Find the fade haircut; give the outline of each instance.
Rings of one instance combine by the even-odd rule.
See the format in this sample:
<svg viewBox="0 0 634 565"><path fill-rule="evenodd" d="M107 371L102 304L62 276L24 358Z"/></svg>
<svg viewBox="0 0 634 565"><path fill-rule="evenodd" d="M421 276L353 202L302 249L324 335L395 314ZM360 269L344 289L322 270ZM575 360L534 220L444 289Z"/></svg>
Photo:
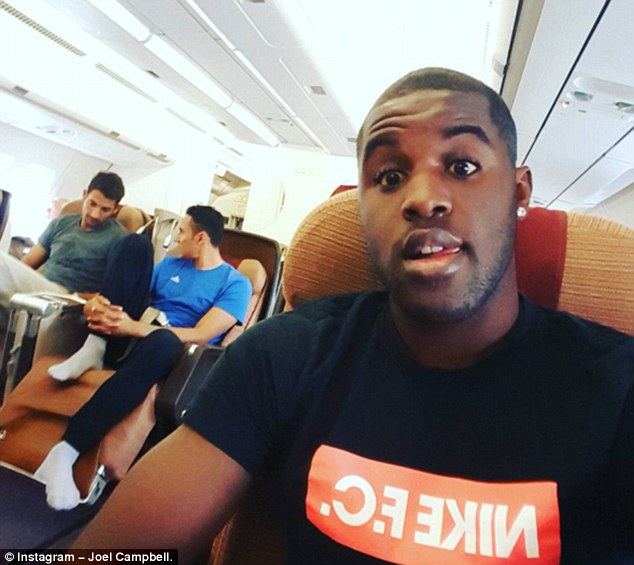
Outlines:
<svg viewBox="0 0 634 565"><path fill-rule="evenodd" d="M508 108L498 93L480 81L468 75L450 69L430 67L413 71L403 77L389 87L378 99L372 108L392 99L398 98L419 90L446 90L457 92L481 94L487 98L489 106L489 113L491 120L496 127L501 138L506 145L509 158L514 167L517 159L517 137L515 124ZM360 156L364 139L365 121L357 137L357 156Z"/></svg>
<svg viewBox="0 0 634 565"><path fill-rule="evenodd" d="M185 213L191 217L195 232L204 231L209 237L211 242L214 247L219 247L221 242L224 230L224 218L217 210L210 206L199 205L189 206Z"/></svg>
<svg viewBox="0 0 634 565"><path fill-rule="evenodd" d="M88 186L87 192L97 189L108 199L113 201L118 204L125 194L125 190L123 182L120 176L112 172L101 171L95 175Z"/></svg>

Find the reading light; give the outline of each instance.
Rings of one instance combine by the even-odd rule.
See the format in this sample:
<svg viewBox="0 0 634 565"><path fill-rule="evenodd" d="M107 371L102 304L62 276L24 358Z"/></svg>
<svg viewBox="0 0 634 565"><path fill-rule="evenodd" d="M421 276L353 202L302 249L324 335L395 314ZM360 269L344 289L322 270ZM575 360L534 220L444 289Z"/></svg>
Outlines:
<svg viewBox="0 0 634 565"><path fill-rule="evenodd" d="M137 40L141 42L147 40L150 36L150 30L129 12L118 3L111 0L89 0L92 5L112 20Z"/></svg>

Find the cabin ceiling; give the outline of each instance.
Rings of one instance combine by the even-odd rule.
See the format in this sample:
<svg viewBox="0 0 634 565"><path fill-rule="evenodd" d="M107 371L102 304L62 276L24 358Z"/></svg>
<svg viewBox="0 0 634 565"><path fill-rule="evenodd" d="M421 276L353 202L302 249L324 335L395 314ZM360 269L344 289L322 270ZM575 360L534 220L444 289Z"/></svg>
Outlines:
<svg viewBox="0 0 634 565"><path fill-rule="evenodd" d="M409 70L427 65L448 66L478 76L504 94L517 121L520 161L534 169L535 203L560 208L591 207L634 181L634 114L628 104L634 105L634 50L630 49L634 35L634 2L627 0L470 0L461 8L452 0L199 0L119 0L155 36L165 41L220 85L229 102L217 104L205 89L193 85L148 48L148 42L136 40L87 0L0 0L0 120L43 135L56 136L58 141L120 165L137 161L140 153L167 163L173 156L157 104L184 130L199 129L229 147L234 139L255 143L265 142L230 111L230 105L241 106L259 118L280 145L353 157L355 134L366 111L385 86ZM17 10L38 24L45 10L59 11L94 42L87 47L104 45L127 61L119 66L100 63L99 55L89 54L89 66L78 59L57 72L48 68L68 57L68 46L53 43L39 30L33 34L50 56L35 62L23 53L14 33L23 23L10 10ZM89 116L86 102L96 91L112 93L113 107L123 89L135 96L123 118L105 108L99 116ZM31 81L25 71L30 66L49 72L47 83ZM78 91L71 110L56 97L61 89ZM139 81L126 80L127 63L133 65ZM57 38L73 44L60 27L53 30ZM521 21L511 46L512 31L518 13ZM142 115L144 126L134 129L132 121ZM457 37L465 39L469 48L455 47ZM419 45L421 39L432 39L432 48ZM171 103L171 96L187 103L182 107ZM19 114L11 109L22 104Z"/></svg>

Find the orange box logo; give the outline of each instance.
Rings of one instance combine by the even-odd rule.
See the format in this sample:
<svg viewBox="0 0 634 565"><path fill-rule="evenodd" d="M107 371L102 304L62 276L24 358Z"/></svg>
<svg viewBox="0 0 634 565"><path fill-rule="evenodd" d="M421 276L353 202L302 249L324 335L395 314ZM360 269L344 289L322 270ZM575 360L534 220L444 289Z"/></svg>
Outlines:
<svg viewBox="0 0 634 565"><path fill-rule="evenodd" d="M399 564L431 563L438 565L510 563L558 564L560 559L560 532L556 482L488 483L438 475L364 458L342 450L322 445L314 455L309 473L306 509L308 519L322 532L339 543L368 555Z"/></svg>

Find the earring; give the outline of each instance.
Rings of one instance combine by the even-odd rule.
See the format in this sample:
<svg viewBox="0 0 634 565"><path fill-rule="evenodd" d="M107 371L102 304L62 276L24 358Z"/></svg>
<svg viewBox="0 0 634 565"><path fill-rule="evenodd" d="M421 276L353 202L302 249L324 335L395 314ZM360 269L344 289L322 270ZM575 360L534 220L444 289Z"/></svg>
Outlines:
<svg viewBox="0 0 634 565"><path fill-rule="evenodd" d="M527 216L528 212L526 208L522 206L521 206L517 208L517 216L519 219L523 219L524 218Z"/></svg>

